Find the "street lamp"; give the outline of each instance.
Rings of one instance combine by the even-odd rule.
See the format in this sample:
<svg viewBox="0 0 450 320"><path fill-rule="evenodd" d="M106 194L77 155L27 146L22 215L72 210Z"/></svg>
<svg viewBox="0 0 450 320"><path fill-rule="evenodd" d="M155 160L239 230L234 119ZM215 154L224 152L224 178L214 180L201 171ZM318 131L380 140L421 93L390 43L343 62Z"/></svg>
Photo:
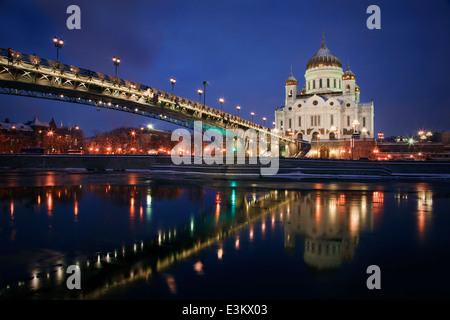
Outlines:
<svg viewBox="0 0 450 320"><path fill-rule="evenodd" d="M59 56L59 49L62 49L62 47L64 43L63 39L59 39L55 36L53 39L54 46L57 48L57 54L56 61L58 64Z"/></svg>
<svg viewBox="0 0 450 320"><path fill-rule="evenodd" d="M54 132L52 131L50 131L46 134L51 137L51 152L53 152L53 138Z"/></svg>
<svg viewBox="0 0 450 320"><path fill-rule="evenodd" d="M253 118L255 114L254 112L251 112L252 121L253 123Z"/></svg>
<svg viewBox="0 0 450 320"><path fill-rule="evenodd" d="M119 66L120 62L120 58L116 58L115 55L112 59L113 63L115 66L115 78L117 78L117 67Z"/></svg>
<svg viewBox="0 0 450 320"><path fill-rule="evenodd" d="M198 88L199 99L199 103L201 103L201 95L203 94L203 90L199 89Z"/></svg>
<svg viewBox="0 0 450 320"><path fill-rule="evenodd" d="M236 107L237 111L237 115L239 118L239 112L241 108L242 107L238 106Z"/></svg>
<svg viewBox="0 0 450 320"><path fill-rule="evenodd" d="M207 81L203 81L204 91L204 103L203 103L206 107L206 86L210 83Z"/></svg>
<svg viewBox="0 0 450 320"><path fill-rule="evenodd" d="M352 123L353 131L353 133L356 133L357 129L356 129L359 124L359 121L358 120L354 120Z"/></svg>
<svg viewBox="0 0 450 320"><path fill-rule="evenodd" d="M176 82L176 81L177 80L172 77L170 80L172 88L172 95L174 91L174 86Z"/></svg>
<svg viewBox="0 0 450 320"><path fill-rule="evenodd" d="M225 99L221 98L219 100L221 107L220 111L221 110L222 113L223 102L224 104L224 100Z"/></svg>
<svg viewBox="0 0 450 320"><path fill-rule="evenodd" d="M378 138L380 141L381 143L383 141L384 137L384 133L380 130L378 134Z"/></svg>
<svg viewBox="0 0 450 320"><path fill-rule="evenodd" d="M261 118L263 119L263 126L265 126L266 118L266 117Z"/></svg>

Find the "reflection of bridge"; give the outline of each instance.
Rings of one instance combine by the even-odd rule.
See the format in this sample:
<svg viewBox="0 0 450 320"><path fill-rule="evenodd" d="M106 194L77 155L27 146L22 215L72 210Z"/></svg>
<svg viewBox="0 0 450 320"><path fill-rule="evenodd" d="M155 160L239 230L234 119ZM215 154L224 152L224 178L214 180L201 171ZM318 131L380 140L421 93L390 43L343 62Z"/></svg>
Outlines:
<svg viewBox="0 0 450 320"><path fill-rule="evenodd" d="M10 50L0 49L0 93L76 103L102 108L131 113L157 119L193 129L194 121L202 121L203 128L218 128L222 131L240 129L245 130L252 129L279 139L280 143L280 150L287 150L287 156L302 156L306 154L310 146L306 141L297 140L289 136L281 135L270 129L238 117L184 98L143 85L74 66L64 64Z"/></svg>
<svg viewBox="0 0 450 320"><path fill-rule="evenodd" d="M221 196L225 201L216 202L216 209L214 213L203 215L199 219L191 221L177 227L162 231L154 238L143 240L103 253L99 253L91 259L80 263L82 290L68 290L65 284L66 278L65 267L61 266L53 273L37 275L32 279L9 285L0 292L0 296L9 297L20 297L27 296L35 292L42 298L48 294L59 299L97 299L102 297L111 289L123 287L141 280L146 280L184 260L188 259L234 235L258 221L281 206L293 201L296 193L289 193L274 191L263 193L241 193L233 188ZM220 210L220 204L225 205L226 210Z"/></svg>

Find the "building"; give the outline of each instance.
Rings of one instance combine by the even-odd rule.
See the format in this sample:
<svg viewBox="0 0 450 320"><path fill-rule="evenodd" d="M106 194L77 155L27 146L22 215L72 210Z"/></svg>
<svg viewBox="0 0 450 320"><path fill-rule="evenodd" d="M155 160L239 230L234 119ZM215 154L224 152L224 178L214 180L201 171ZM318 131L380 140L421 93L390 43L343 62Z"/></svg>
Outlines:
<svg viewBox="0 0 450 320"><path fill-rule="evenodd" d="M322 155L330 155L334 149L339 150L342 146L333 148L334 143L341 140L340 145L350 145L350 139L355 138L374 142L374 101L364 103L360 101L360 88L356 82L356 76L347 65L347 71L343 71L341 61L326 46L323 38L322 45L317 52L306 64L305 81L303 87L299 92L299 83L292 73L285 83L285 104L275 110L275 129L284 134L293 136L297 138L311 142L318 141L329 142ZM316 144L312 142L312 148L309 155L314 154ZM320 154L319 150L315 151Z"/></svg>

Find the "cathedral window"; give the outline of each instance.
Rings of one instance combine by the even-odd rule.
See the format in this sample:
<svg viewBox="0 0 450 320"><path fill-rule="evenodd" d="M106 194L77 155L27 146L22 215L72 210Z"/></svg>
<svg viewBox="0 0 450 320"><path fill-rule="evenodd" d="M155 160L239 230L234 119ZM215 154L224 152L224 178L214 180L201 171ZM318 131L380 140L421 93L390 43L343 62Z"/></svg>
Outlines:
<svg viewBox="0 0 450 320"><path fill-rule="evenodd" d="M317 120L317 125L320 126L320 116L321 115L317 116L318 122Z"/></svg>
<svg viewBox="0 0 450 320"><path fill-rule="evenodd" d="M350 116L347 116L347 126L350 126Z"/></svg>
<svg viewBox="0 0 450 320"><path fill-rule="evenodd" d="M314 90L316 86L315 85L315 80L313 80L313 88Z"/></svg>
<svg viewBox="0 0 450 320"><path fill-rule="evenodd" d="M310 89L310 80L308 83L308 92Z"/></svg>
<svg viewBox="0 0 450 320"><path fill-rule="evenodd" d="M350 93L350 85L347 85L346 89L346 93Z"/></svg>
<svg viewBox="0 0 450 320"><path fill-rule="evenodd" d="M302 125L301 120L301 116L299 116L298 120L298 124L300 128Z"/></svg>
<svg viewBox="0 0 450 320"><path fill-rule="evenodd" d="M319 82L319 88L322 88L322 79L320 79Z"/></svg>
<svg viewBox="0 0 450 320"><path fill-rule="evenodd" d="M330 115L330 125L333 126L334 124L334 119L333 115Z"/></svg>
<svg viewBox="0 0 450 320"><path fill-rule="evenodd" d="M314 118L315 117L311 116L311 126L314 126Z"/></svg>
<svg viewBox="0 0 450 320"><path fill-rule="evenodd" d="M293 128L292 127L292 119L289 119L289 129Z"/></svg>
<svg viewBox="0 0 450 320"><path fill-rule="evenodd" d="M339 78L339 89L341 89L341 80Z"/></svg>
<svg viewBox="0 0 450 320"><path fill-rule="evenodd" d="M289 97L292 97L292 90L290 90L289 93Z"/></svg>
<svg viewBox="0 0 450 320"><path fill-rule="evenodd" d="M331 87L330 86L330 80L331 79L327 78L327 88Z"/></svg>
<svg viewBox="0 0 450 320"><path fill-rule="evenodd" d="M362 120L363 120L363 127L366 127L366 119L364 116Z"/></svg>
<svg viewBox="0 0 450 320"><path fill-rule="evenodd" d="M336 88L336 77L334 80L334 88Z"/></svg>
<svg viewBox="0 0 450 320"><path fill-rule="evenodd" d="M314 106L317 106L318 105L318 101L316 100L314 100L313 103Z"/></svg>

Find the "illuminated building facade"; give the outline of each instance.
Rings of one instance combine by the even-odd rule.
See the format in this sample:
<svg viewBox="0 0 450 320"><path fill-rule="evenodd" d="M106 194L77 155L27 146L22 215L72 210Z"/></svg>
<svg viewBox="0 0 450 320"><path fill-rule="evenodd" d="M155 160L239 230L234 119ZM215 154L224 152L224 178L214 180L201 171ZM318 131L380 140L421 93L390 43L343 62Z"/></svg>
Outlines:
<svg viewBox="0 0 450 320"><path fill-rule="evenodd" d="M285 105L276 109L275 114L275 129L287 135L312 142L321 140L334 142L338 140L350 140L354 134L358 134L358 139L374 140L374 106L373 101L366 103L360 102L360 89L356 82L356 76L347 65L347 71L343 71L341 62L325 45L325 41L323 38L322 45L315 55L306 64L305 81L303 88L299 91L298 80L291 74L285 83ZM330 157L331 148L327 147L329 152L323 157ZM314 144L311 148L314 152Z"/></svg>

